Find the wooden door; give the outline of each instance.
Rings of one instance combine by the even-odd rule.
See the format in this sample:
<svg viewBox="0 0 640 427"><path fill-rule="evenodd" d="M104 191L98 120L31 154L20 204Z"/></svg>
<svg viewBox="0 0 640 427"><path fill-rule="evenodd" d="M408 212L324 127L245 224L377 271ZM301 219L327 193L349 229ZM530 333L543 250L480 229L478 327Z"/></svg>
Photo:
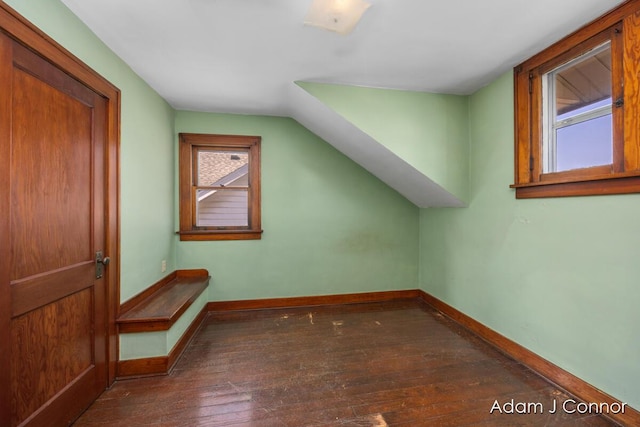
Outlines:
<svg viewBox="0 0 640 427"><path fill-rule="evenodd" d="M89 87L13 39L0 33L0 111L3 115L0 130L0 202L9 202L0 211L5 217L0 224L3 263L0 269L3 302L0 307L0 337L2 341L2 398L10 401L0 406L0 425L66 425L73 421L109 384L109 323L108 266L103 277L96 277L96 254L99 250L106 255L109 189L107 185L108 136L108 101Z"/></svg>

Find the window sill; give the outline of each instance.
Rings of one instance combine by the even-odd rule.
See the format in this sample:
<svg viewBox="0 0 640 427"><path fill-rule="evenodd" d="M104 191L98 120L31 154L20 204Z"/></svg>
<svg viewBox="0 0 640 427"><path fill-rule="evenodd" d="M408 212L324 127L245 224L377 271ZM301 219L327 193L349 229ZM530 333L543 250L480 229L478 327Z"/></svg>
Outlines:
<svg viewBox="0 0 640 427"><path fill-rule="evenodd" d="M519 184L514 184L509 187L516 189L516 199L562 197L581 196L621 194L640 193L640 174L636 173L622 173L614 175L586 177L583 179L570 181L562 180L547 180L539 182Z"/></svg>
<svg viewBox="0 0 640 427"><path fill-rule="evenodd" d="M225 230L221 231L203 230L194 230L192 231L179 231L176 233L180 235L180 241L207 241L230 240L261 240L261 236L264 230Z"/></svg>

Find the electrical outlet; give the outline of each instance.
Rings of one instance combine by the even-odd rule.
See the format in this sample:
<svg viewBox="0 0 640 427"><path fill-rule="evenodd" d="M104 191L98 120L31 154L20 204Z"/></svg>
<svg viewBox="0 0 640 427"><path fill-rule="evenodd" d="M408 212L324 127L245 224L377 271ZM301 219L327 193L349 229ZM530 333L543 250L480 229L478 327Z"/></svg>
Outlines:
<svg viewBox="0 0 640 427"><path fill-rule="evenodd" d="M161 272L166 272L167 268L167 265L166 260L162 260L161 263Z"/></svg>

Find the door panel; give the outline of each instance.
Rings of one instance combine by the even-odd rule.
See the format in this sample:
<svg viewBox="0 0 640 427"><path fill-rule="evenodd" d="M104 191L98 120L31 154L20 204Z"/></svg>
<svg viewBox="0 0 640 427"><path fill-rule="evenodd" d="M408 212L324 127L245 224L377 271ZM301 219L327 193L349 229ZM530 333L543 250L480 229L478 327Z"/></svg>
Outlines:
<svg viewBox="0 0 640 427"><path fill-rule="evenodd" d="M13 125L11 166L12 170L12 186L11 242L14 254L11 265L11 281L18 280L92 260L91 181L92 147L91 126L92 109L55 88L19 69L15 69L13 80Z"/></svg>
<svg viewBox="0 0 640 427"><path fill-rule="evenodd" d="M105 250L105 181L105 153L107 100L36 54L15 42L0 44L11 49L12 74L9 82L2 83L2 89L11 96L11 129L1 137L10 143L10 158L0 160L0 167L10 168L9 242L10 246L9 279L11 307L10 322L10 425L64 425L76 418L107 386L107 337L106 278L95 279L95 252Z"/></svg>
<svg viewBox="0 0 640 427"><path fill-rule="evenodd" d="M19 422L26 419L78 377L82 375L90 375L93 368L92 349L90 344L92 323L91 314L92 296L89 288L13 319L12 324L12 356L11 363L12 375L13 405L15 409L15 420Z"/></svg>

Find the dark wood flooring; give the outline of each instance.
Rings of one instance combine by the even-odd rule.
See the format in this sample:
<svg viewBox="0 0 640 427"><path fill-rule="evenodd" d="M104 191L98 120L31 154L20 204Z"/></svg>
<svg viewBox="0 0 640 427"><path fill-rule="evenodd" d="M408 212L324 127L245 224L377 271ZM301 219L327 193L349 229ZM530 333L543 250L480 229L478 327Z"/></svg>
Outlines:
<svg viewBox="0 0 640 427"><path fill-rule="evenodd" d="M76 422L76 426L364 426L539 426L603 426L615 424L600 416L568 414L559 409L555 414L549 413L555 400L560 404L571 397L523 366L507 357L451 320L419 301L393 302L230 313L211 313L169 376L120 381L105 392ZM528 414L489 413L496 400L500 406L510 402L528 404Z"/></svg>

